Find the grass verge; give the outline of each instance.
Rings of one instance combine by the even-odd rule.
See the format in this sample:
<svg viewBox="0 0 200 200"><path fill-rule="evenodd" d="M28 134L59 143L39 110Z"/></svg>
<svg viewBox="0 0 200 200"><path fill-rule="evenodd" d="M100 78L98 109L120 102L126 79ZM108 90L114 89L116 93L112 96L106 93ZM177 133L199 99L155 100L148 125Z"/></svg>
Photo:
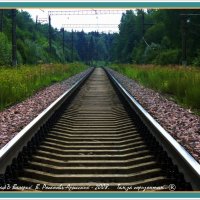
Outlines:
<svg viewBox="0 0 200 200"><path fill-rule="evenodd" d="M200 108L200 69L192 67L185 68L180 66L171 67L149 66L125 65L111 65L110 67L116 71L123 74L128 77L137 81L143 85L165 94L172 96L177 102L186 107L192 109L199 114Z"/></svg>
<svg viewBox="0 0 200 200"><path fill-rule="evenodd" d="M56 82L58 82L83 71L88 68L84 64L78 63L73 63L69 64L48 64L33 66L21 66L16 68L6 67L1 67L0 70L0 111L7 107L23 100L28 97L29 97L39 90L48 86Z"/></svg>

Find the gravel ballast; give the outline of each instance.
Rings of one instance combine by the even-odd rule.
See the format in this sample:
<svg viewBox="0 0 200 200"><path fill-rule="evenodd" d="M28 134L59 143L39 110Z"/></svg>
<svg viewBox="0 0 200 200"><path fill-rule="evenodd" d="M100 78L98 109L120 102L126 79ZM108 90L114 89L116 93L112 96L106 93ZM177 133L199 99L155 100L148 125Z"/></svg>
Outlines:
<svg viewBox="0 0 200 200"><path fill-rule="evenodd" d="M27 125L46 108L74 84L82 77L88 73L91 69L89 69L85 71L71 77L60 83L57 83L50 86L36 93L36 94L22 102L19 103L1 112L0 113L0 148L1 148L8 142Z"/></svg>
<svg viewBox="0 0 200 200"><path fill-rule="evenodd" d="M161 126L175 139L200 163L200 116L195 115L189 110L183 108L171 100L169 100L165 97L159 93L151 89L142 86L133 80L128 78L117 72L110 69L108 69L111 73L128 91L144 108L148 111Z"/></svg>

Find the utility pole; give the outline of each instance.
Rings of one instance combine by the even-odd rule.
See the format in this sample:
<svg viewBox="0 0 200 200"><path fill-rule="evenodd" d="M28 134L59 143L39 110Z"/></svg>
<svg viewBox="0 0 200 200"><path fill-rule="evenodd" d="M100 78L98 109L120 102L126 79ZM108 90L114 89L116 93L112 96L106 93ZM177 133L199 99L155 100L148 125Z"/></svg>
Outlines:
<svg viewBox="0 0 200 200"><path fill-rule="evenodd" d="M63 27L62 30L62 35L63 33L62 37L63 36L62 40L63 50L63 56L65 52L64 53L65 47L64 49L65 45L64 47L65 42L64 29Z"/></svg>
<svg viewBox="0 0 200 200"><path fill-rule="evenodd" d="M52 37L51 24L51 17L49 14L49 55L51 60L52 45Z"/></svg>
<svg viewBox="0 0 200 200"><path fill-rule="evenodd" d="M36 15L36 19L35 28L37 32L38 24L38 15ZM36 41L36 34L34 34L33 37L33 41Z"/></svg>
<svg viewBox="0 0 200 200"><path fill-rule="evenodd" d="M186 67L187 65L187 23L189 23L189 21L188 17L199 16L200 16L200 14L198 13L189 13L185 14L180 14L181 20L181 25L182 41L182 65Z"/></svg>
<svg viewBox="0 0 200 200"><path fill-rule="evenodd" d="M0 32L3 32L3 9L1 9L0 12Z"/></svg>
<svg viewBox="0 0 200 200"><path fill-rule="evenodd" d="M144 37L145 30L144 25L144 11L142 9L142 37Z"/></svg>
<svg viewBox="0 0 200 200"><path fill-rule="evenodd" d="M187 48L186 33L187 35L186 31L187 33L186 21L186 17L184 16L183 15L181 19L181 23L182 39L182 65L186 67L187 65L187 53L186 48Z"/></svg>
<svg viewBox="0 0 200 200"><path fill-rule="evenodd" d="M38 19L38 14L36 17L36 29L37 31Z"/></svg>
<svg viewBox="0 0 200 200"><path fill-rule="evenodd" d="M73 30L72 28L72 32L71 45L71 59L73 63L74 55L74 49L73 51L74 46L74 42L73 39L74 41L73 36L74 38L73 34Z"/></svg>
<svg viewBox="0 0 200 200"><path fill-rule="evenodd" d="M16 9L12 9L11 11L12 19L12 66L16 66L17 65L16 50L17 52L16 39Z"/></svg>

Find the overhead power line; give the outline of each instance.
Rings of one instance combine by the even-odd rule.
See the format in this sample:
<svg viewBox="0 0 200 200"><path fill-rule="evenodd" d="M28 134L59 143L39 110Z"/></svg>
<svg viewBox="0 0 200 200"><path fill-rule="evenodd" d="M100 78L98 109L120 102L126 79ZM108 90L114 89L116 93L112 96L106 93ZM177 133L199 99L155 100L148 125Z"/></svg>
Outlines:
<svg viewBox="0 0 200 200"><path fill-rule="evenodd" d="M94 10L96 9L92 9L90 10L73 10L57 11L48 11L48 15L95 15L99 14L97 15L106 14L121 14L127 10L117 9L101 9L103 10L98 9Z"/></svg>
<svg viewBox="0 0 200 200"><path fill-rule="evenodd" d="M200 16L200 14L195 13L197 14L193 13L189 13L187 14L180 14L180 16Z"/></svg>
<svg viewBox="0 0 200 200"><path fill-rule="evenodd" d="M48 21L48 19L46 18L37 18L37 23L47 23Z"/></svg>
<svg viewBox="0 0 200 200"><path fill-rule="evenodd" d="M117 28L118 26L118 24L64 24L63 23L62 28Z"/></svg>

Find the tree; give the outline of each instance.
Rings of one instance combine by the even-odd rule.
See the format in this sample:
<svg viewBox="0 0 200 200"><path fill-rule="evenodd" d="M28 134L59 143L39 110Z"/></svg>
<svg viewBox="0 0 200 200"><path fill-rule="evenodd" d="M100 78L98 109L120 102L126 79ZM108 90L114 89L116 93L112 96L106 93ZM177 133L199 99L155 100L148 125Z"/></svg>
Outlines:
<svg viewBox="0 0 200 200"><path fill-rule="evenodd" d="M95 50L95 46L93 36L92 37L91 35L89 44L88 49L88 58L91 63L93 63L93 61L96 49Z"/></svg>
<svg viewBox="0 0 200 200"><path fill-rule="evenodd" d="M80 31L82 32L77 32L77 39L78 37L77 41L76 45L75 45L79 56L82 61L87 62L88 60L88 45L85 35L84 31Z"/></svg>
<svg viewBox="0 0 200 200"><path fill-rule="evenodd" d="M125 13L127 14L123 14L121 20L119 27L119 39L117 47L117 55L120 61L123 62L131 62L131 53L134 46L134 42L136 39L137 38L135 30L135 16L132 10L128 11Z"/></svg>
<svg viewBox="0 0 200 200"><path fill-rule="evenodd" d="M0 33L0 65L10 65L11 63L11 44L9 43L7 38L4 33Z"/></svg>

